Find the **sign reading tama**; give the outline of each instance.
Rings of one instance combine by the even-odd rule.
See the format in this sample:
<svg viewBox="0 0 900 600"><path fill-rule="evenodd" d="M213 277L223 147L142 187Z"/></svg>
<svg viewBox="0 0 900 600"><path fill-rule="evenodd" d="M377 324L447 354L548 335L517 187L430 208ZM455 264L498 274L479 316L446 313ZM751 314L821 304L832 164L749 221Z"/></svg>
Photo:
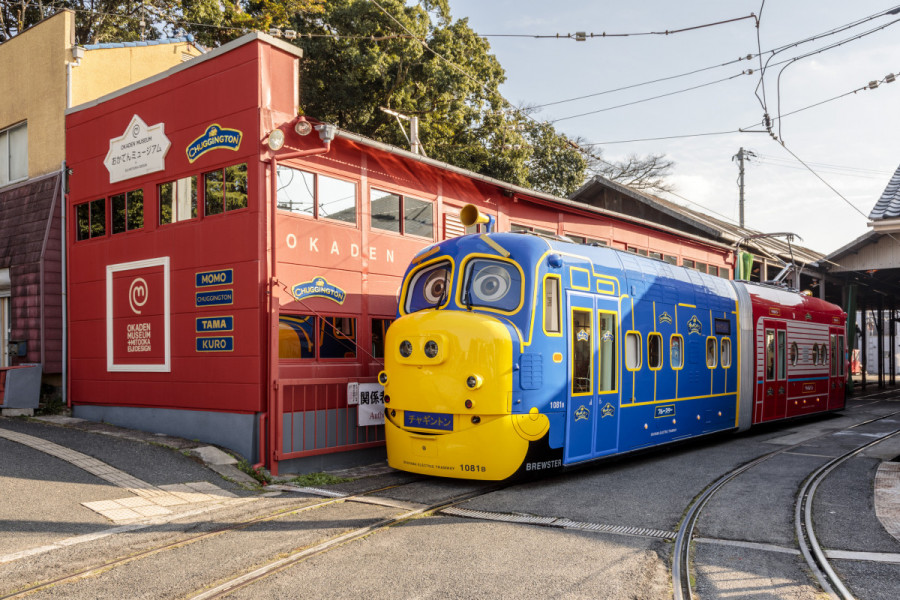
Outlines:
<svg viewBox="0 0 900 600"><path fill-rule="evenodd" d="M110 174L110 183L114 183L165 169L165 157L171 145L164 132L164 123L159 123L149 127L139 116L135 114L122 136L109 140L109 150L104 160L104 164Z"/></svg>

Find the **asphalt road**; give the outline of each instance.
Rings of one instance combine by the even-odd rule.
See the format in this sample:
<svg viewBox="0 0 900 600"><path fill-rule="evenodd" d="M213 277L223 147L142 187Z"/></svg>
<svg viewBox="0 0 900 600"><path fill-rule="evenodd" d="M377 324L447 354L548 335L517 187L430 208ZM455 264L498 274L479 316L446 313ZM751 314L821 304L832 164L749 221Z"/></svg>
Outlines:
<svg viewBox="0 0 900 600"><path fill-rule="evenodd" d="M851 424L900 410L900 394L890 400L853 400L843 413L645 454L560 475L496 489L482 483L424 478L392 471L336 485L332 489L353 495L371 491L368 497L337 500L308 493L247 490L224 479L181 452L146 443L19 420L0 419L0 428L40 437L96 458L159 488L206 481L230 493L226 500L182 505L165 517L116 524L82 504L122 498L130 493L67 462L0 437L0 597L79 570L107 565L85 577L52 585L27 596L35 598L191 598L301 551L308 554L226 594L231 598L607 598L671 599L672 533L695 496L723 474L756 457L798 443L803 444L750 469L713 496L700 517L692 554L695 591L701 598L815 599L824 597L796 547L793 507L799 487L809 474L834 456L900 427L900 417L845 431ZM816 532L827 550L847 552L833 564L858 599L900 598L900 541L887 532L876 514L872 484L879 464L900 454L900 442L895 437L844 463L820 485L813 507ZM443 512L425 512L386 526L391 519L466 494L475 494L455 507L474 511L470 518ZM367 528L359 538L334 544L335 537ZM552 519L568 519L582 525L565 527Z"/></svg>

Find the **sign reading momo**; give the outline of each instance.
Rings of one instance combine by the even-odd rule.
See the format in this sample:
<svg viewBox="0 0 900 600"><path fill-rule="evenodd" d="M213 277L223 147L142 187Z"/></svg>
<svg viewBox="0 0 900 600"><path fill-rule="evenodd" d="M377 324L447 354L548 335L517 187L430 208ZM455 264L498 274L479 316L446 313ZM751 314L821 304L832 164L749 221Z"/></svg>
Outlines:
<svg viewBox="0 0 900 600"><path fill-rule="evenodd" d="M149 127L138 115L134 115L125 132L120 137L111 139L109 143L109 150L104 160L104 164L110 174L110 183L114 183L165 169L165 157L171 145L164 132L164 122Z"/></svg>
<svg viewBox="0 0 900 600"><path fill-rule="evenodd" d="M168 372L170 368L170 312L169 289L169 257L106 266L106 279L107 371L158 371Z"/></svg>

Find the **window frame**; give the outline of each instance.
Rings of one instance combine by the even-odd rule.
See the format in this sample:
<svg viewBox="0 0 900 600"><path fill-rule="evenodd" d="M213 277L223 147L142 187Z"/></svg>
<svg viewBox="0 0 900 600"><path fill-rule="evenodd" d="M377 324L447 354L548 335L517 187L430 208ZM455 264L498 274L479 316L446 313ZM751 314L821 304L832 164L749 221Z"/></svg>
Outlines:
<svg viewBox="0 0 900 600"><path fill-rule="evenodd" d="M629 330L625 332L624 339L624 365L627 371L632 372L637 372L641 370L643 365L643 339L640 331L634 330ZM637 338L637 348L634 354L637 358L637 365L633 367L629 367L630 358L628 345L629 339L633 339Z"/></svg>
<svg viewBox="0 0 900 600"><path fill-rule="evenodd" d="M570 308L570 321L571 365L569 373L570 383L570 394L572 397L585 396L592 396L594 393L594 366L595 360L593 344L594 333L593 320L593 310L589 308L574 306ZM589 335L586 346L589 359L589 368L587 373L588 385L585 391L576 391L576 379L578 363L576 359L576 344L582 340L577 340L575 317L576 313L582 313L587 316L589 331Z"/></svg>
<svg viewBox="0 0 900 600"><path fill-rule="evenodd" d="M279 363L294 364L302 364L319 363L323 364L348 363L354 363L362 360L359 342L359 325L360 317L355 315L341 314L331 314L283 312L279 316L279 354L278 359ZM312 329L313 335L309 342L312 347L313 357L281 357L280 342L281 321L282 317L291 318L305 317L312 320ZM322 347L326 340L324 331L327 320L345 319L351 322L353 334L349 336L342 334L332 325L333 330L332 337L336 339L343 339L350 340L354 350L354 357L323 357L321 353Z"/></svg>
<svg viewBox="0 0 900 600"><path fill-rule="evenodd" d="M433 201L406 194L388 190L371 185L368 187L369 197L369 229L374 232L379 233L385 233L426 240L435 241L435 211L436 203ZM398 199L398 219L397 223L398 227L398 231L381 227L376 227L373 218L372 204L374 201L374 196L373 192L378 192L385 195L396 196ZM427 236L407 232L407 219L406 215L407 205L407 200L411 200L427 204L431 210L431 233Z"/></svg>
<svg viewBox="0 0 900 600"><path fill-rule="evenodd" d="M108 198L108 210L110 214L110 234L114 236L144 229L146 206L146 196L143 188L138 188L110 195ZM132 198L136 195L140 195L140 205L141 221L140 226L130 227L130 208L132 205ZM125 229L116 230L117 209L115 205L120 196L124 204L123 225Z"/></svg>
<svg viewBox="0 0 900 600"><path fill-rule="evenodd" d="M203 191L202 214L203 218L228 214L242 210L246 210L250 208L251 187L250 182L250 170L248 161L240 163L231 164L201 172L199 182ZM244 172L246 189L245 196L245 205L233 208L229 208L229 195L228 191L229 185L228 170L244 166ZM207 177L214 173L221 173L221 211L217 212L209 212L209 203Z"/></svg>
<svg viewBox="0 0 900 600"><path fill-rule="evenodd" d="M652 371L657 371L661 370L664 362L664 350L662 341L662 334L658 332L652 332L648 334L647 345L647 362L648 368ZM655 339L658 344L658 363L656 367L654 367L651 359L651 347Z"/></svg>
<svg viewBox="0 0 900 600"><path fill-rule="evenodd" d="M670 334L670 351L669 355L670 359L670 368L675 371L683 370L685 362L685 347L683 334ZM680 350L678 354L680 361L677 367L672 361L676 353L672 352L673 342L677 339L679 343Z"/></svg>
<svg viewBox="0 0 900 600"><path fill-rule="evenodd" d="M730 337L722 337L720 340L719 349L720 361L719 363L722 369L727 369L731 368L732 362L732 341ZM726 353L726 343L728 347Z"/></svg>
<svg viewBox="0 0 900 600"><path fill-rule="evenodd" d="M549 337L562 337L563 333L562 322L562 309L561 294L562 288L560 275L555 274L546 274L543 279L542 292L542 311L542 325L544 334ZM548 299L547 295L548 289L548 281L555 281L556 326L556 330L551 330L547 328L547 321L550 314L550 310L548 310Z"/></svg>
<svg viewBox="0 0 900 600"><path fill-rule="evenodd" d="M156 185L156 191L158 226L164 226L173 225L190 221L200 218L200 201L199 184L200 176L196 173L161 183ZM179 219L176 218L177 210L177 205L176 192L178 184L184 181L189 181L191 188L191 210L192 216ZM171 212L169 221L164 222L162 213L163 209L163 187L168 185L171 186L170 197Z"/></svg>
<svg viewBox="0 0 900 600"><path fill-rule="evenodd" d="M613 310L597 309L597 355L596 360L598 368L597 373L597 394L603 394L618 393L618 362L619 358L618 345L618 312ZM601 343L604 343L603 338L602 317L609 316L613 319L612 328L612 350L613 354L612 371L613 385L611 389L602 389L603 361L603 355Z"/></svg>
<svg viewBox="0 0 900 600"><path fill-rule="evenodd" d="M709 370L713 370L718 367L719 355L719 344L717 336L707 336L705 344L706 366ZM710 346L710 342L712 342L712 346ZM712 352L709 351L712 347Z"/></svg>
<svg viewBox="0 0 900 600"><path fill-rule="evenodd" d="M29 167L28 154L29 150L28 135L28 122L25 120L0 130L0 188L27 180L29 176ZM13 154L11 140L12 132L19 129L25 129L24 148L21 149L21 153L24 157L24 175L17 178L12 178L11 171L11 165ZM15 153L18 156L20 152Z"/></svg>

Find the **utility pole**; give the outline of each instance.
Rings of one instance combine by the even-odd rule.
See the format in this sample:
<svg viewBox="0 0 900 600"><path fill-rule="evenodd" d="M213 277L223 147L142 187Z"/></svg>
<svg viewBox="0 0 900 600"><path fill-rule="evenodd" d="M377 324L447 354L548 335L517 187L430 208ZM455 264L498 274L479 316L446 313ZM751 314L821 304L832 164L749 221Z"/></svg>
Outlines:
<svg viewBox="0 0 900 600"><path fill-rule="evenodd" d="M741 147L738 153L732 157L732 160L737 159L739 164L739 175L738 179L739 191L739 224L742 229L744 226L744 203L745 199L744 194L744 176L745 172L744 167L744 159L748 160L752 157L756 157L755 153L749 150L746 150Z"/></svg>

